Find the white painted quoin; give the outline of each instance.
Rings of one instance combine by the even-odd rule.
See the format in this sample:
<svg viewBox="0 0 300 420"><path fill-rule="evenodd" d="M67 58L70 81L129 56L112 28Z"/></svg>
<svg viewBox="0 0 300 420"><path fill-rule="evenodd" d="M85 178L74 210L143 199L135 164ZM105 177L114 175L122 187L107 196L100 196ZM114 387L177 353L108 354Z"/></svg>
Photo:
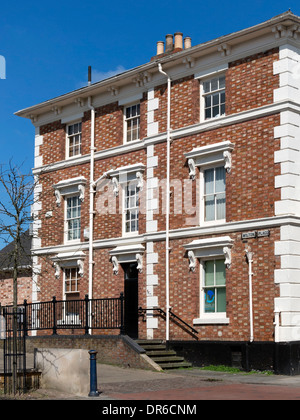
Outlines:
<svg viewBox="0 0 300 420"><path fill-rule="evenodd" d="M300 228L298 220L300 213L300 48L296 45L294 33L290 33L285 36L285 43L279 49L279 61L274 63L274 74L279 74L280 87L274 91L274 103L286 102L286 109L280 112L280 125L274 128L274 139L280 139L280 150L274 154L274 163L280 163L281 174L275 178L275 187L280 189L281 195L281 200L275 203L275 216L291 215L295 216L295 223L281 226L280 231L280 241L275 243L275 255L280 256L281 268L275 271L275 282L280 288L280 297L275 299L275 312L277 316L277 322L281 322L276 331L275 341L280 342L300 341Z"/></svg>

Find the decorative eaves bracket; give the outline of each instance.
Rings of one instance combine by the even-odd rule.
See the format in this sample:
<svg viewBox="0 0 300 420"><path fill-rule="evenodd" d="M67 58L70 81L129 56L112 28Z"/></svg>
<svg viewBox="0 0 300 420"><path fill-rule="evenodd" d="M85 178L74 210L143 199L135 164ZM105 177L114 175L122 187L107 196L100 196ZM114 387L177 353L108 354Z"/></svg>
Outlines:
<svg viewBox="0 0 300 420"><path fill-rule="evenodd" d="M281 25L277 25L272 28L272 31L276 39L286 38L295 39L299 39L300 35L300 25L295 24L290 26L286 26L279 24Z"/></svg>
<svg viewBox="0 0 300 420"><path fill-rule="evenodd" d="M221 54L222 57L225 57L230 55L231 53L231 46L229 44L225 43L223 44L222 44L218 46L218 50Z"/></svg>

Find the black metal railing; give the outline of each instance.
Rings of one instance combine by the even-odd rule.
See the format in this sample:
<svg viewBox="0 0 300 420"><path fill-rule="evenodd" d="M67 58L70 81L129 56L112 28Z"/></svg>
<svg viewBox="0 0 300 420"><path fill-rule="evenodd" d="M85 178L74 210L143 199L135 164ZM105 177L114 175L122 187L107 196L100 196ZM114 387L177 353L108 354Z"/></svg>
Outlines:
<svg viewBox="0 0 300 420"><path fill-rule="evenodd" d="M122 292L118 298L89 299L87 294L83 300L76 299L72 300L57 300L55 296L51 301L34 303L29 303L25 300L23 304L18 306L24 309L22 317L19 322L24 326L25 336L30 331L51 330L53 335L57 334L58 330L71 329L80 329L84 330L85 334L89 334L91 330L115 329L119 329L122 335L124 331L124 296Z"/></svg>
<svg viewBox="0 0 300 420"><path fill-rule="evenodd" d="M169 309L169 312L171 319L175 320L180 326L184 328L191 333L196 336L198 335L198 331L174 313ZM156 311L157 312L161 315L166 318L167 314L166 313L163 309L157 307L151 308L144 308L140 307L139 310L139 314L144 316L148 313L146 312L152 312Z"/></svg>
<svg viewBox="0 0 300 420"><path fill-rule="evenodd" d="M24 324L24 308L17 308L17 310L12 307L2 307L0 313L0 314L6 322L1 321L3 330L1 333L1 338L3 338L3 359L4 381L4 393L9 394L18 392L22 393L26 391L26 348Z"/></svg>

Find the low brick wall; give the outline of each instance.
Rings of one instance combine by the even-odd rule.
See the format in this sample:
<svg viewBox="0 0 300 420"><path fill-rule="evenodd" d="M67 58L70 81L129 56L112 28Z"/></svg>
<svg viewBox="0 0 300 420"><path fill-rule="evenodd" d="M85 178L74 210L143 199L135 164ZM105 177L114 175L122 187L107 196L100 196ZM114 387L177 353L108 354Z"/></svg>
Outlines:
<svg viewBox="0 0 300 420"><path fill-rule="evenodd" d="M120 335L116 336L64 336L61 335L57 336L48 336L26 337L26 351L29 353L33 353L36 348L41 349L45 348L76 349L96 350L98 352L97 357L98 362L106 364L112 364L127 367L141 369L160 370L158 366L146 355L144 350L131 339L127 336Z"/></svg>

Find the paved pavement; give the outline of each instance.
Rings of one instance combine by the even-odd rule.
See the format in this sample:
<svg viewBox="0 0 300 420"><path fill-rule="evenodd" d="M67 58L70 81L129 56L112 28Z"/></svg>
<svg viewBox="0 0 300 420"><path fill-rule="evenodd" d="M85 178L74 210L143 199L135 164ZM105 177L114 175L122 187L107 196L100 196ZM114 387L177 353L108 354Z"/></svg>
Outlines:
<svg viewBox="0 0 300 420"><path fill-rule="evenodd" d="M135 401L139 400L146 401L163 401L237 400L300 400L300 376L267 375L260 373L252 374L242 373L238 374L206 371L197 368L187 369L182 369L160 372L119 367L111 365L97 364L97 374L98 388L100 393L98 397L78 396L47 389L40 389L26 395L21 399L60 400L77 399L82 400L86 399L102 401L106 400L123 401ZM33 355L28 355L27 368L33 367ZM2 362L0 354L0 372Z"/></svg>
<svg viewBox="0 0 300 420"><path fill-rule="evenodd" d="M110 366L100 365L98 376L98 385L101 391L100 398L109 397L118 400L156 400L161 401L196 400L231 400L235 399L242 400L262 400L267 399L284 400L300 400L300 377L290 377L273 375L257 374L236 374L204 371L196 368L192 369L175 370L161 373L148 372L131 369L123 369Z"/></svg>
<svg viewBox="0 0 300 420"><path fill-rule="evenodd" d="M98 364L98 388L100 393L98 397L78 396L47 389L41 389L30 393L20 398L23 399L48 400L96 400L103 405L107 401L125 401L131 405L138 401L151 401L152 405L156 400L160 405L170 402L212 400L300 400L300 375L296 377L259 374L236 374L204 371L196 368L157 372Z"/></svg>

